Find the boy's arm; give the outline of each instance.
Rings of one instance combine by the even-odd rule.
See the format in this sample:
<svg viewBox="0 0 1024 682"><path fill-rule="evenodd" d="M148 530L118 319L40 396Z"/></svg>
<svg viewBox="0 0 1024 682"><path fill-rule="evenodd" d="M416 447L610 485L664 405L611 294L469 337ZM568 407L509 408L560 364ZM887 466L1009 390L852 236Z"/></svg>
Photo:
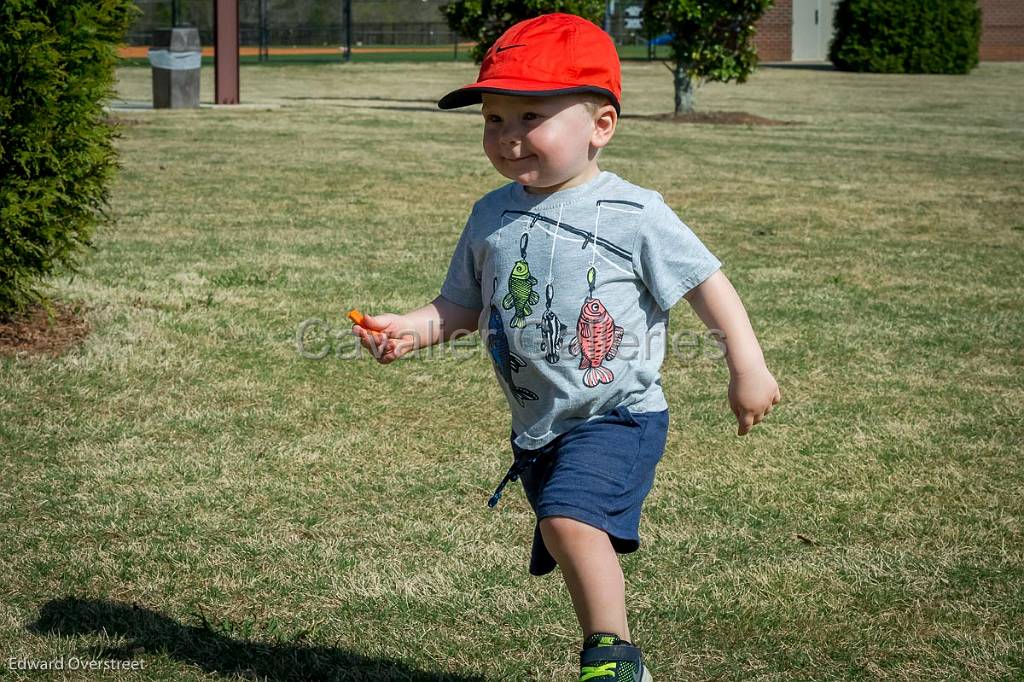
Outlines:
<svg viewBox="0 0 1024 682"><path fill-rule="evenodd" d="M433 345L442 341L448 341L454 334L469 335L477 330L480 310L460 306L439 295L429 304L401 315L386 313L364 316L362 325L353 325L353 333L360 336L361 344L370 351L380 363L387 364L416 349Z"/></svg>
<svg viewBox="0 0 1024 682"><path fill-rule="evenodd" d="M781 394L774 378L767 369L762 351L751 326L748 316L736 291L725 275L719 270L684 295L697 315L710 330L718 330L721 334L725 348L725 355L731 376L729 390L730 404L739 424L738 435L745 435L754 424L759 423L781 399Z"/></svg>
<svg viewBox="0 0 1024 682"><path fill-rule="evenodd" d="M480 310L461 306L454 303L439 295L430 303L420 308L405 314L406 326L415 332L415 337L421 341L414 348L429 346L442 341L448 341L455 332L465 336L477 331Z"/></svg>

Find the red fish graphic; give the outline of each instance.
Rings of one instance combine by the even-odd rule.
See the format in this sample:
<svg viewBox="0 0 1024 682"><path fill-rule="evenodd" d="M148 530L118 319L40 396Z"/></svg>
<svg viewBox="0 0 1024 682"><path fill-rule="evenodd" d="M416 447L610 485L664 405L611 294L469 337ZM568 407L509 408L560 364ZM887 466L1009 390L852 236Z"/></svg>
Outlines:
<svg viewBox="0 0 1024 682"><path fill-rule="evenodd" d="M593 387L601 383L610 383L615 379L612 370L601 366L604 361L613 359L617 353L625 329L616 325L605 307L599 299L587 297L581 309L577 324L577 336L570 342L569 351L572 356L582 353L579 369L586 369L582 382L588 387Z"/></svg>

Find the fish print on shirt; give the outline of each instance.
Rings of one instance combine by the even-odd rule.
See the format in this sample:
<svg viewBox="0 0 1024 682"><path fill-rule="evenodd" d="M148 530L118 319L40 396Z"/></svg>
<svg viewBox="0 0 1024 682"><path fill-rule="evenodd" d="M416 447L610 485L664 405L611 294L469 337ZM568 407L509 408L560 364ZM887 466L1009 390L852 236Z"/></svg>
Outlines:
<svg viewBox="0 0 1024 682"><path fill-rule="evenodd" d="M577 324L577 335L570 343L569 351L572 356L582 355L578 369L585 369L583 384L592 388L600 383L611 383L614 379L614 373L608 368L601 366L607 360L612 360L617 354L624 332L624 328L616 325L605 307L599 299L588 297L581 309Z"/></svg>
<svg viewBox="0 0 1024 682"><path fill-rule="evenodd" d="M562 346L564 334L568 327L563 324L551 308L553 296L553 287L550 283L546 288L546 309L540 322L535 326L540 329L542 335L541 350L545 352L545 360L550 364L556 364L560 359L559 352Z"/></svg>
<svg viewBox="0 0 1024 682"><path fill-rule="evenodd" d="M559 229L582 238L581 249L592 248L593 254L587 276L591 291L580 308L574 337L568 348L571 357L580 357L579 368L583 370L582 383L590 388L615 381L614 371L604 364L616 358L625 330L616 324L610 312L601 300L593 296L598 248L602 249L599 257L610 266L621 270L605 254L624 260L632 270L632 252L598 235L601 208L639 213L644 207L636 202L613 200L598 200L594 232L562 222L561 216L556 220L531 211L506 210L502 217L512 215L530 219L529 231L538 224L554 238ZM520 255L508 277L508 292L502 300L502 308L516 310L509 327L526 328L526 320L539 300L539 294L533 289L539 280L532 275L526 256L529 232L524 232L520 241ZM501 325L500 311L492 304L490 323L492 333L488 345L497 367L519 404L524 405L523 399L536 399L536 394L513 383L512 373L527 365L523 359L510 351L507 335ZM547 305L540 322L534 325L541 333L540 347L548 364L556 364L561 360L560 352L567 327L552 308L553 290L550 273L553 268L557 242L553 241L548 282L546 289ZM555 234L548 230L548 226L554 226Z"/></svg>
<svg viewBox="0 0 1024 682"><path fill-rule="evenodd" d="M523 387L516 386L511 373L516 372L527 365L525 361L515 353L511 352L507 336L504 330L500 312L492 303L490 307L489 332L487 343L488 351L500 374L508 386L510 391L520 406L525 406L524 400L538 400L537 394Z"/></svg>
<svg viewBox="0 0 1024 682"><path fill-rule="evenodd" d="M539 295L533 288L539 281L531 275L529 265L526 260L518 260L509 275L508 284L509 291L502 301L502 307L507 310L514 307L515 314L509 324L510 327L521 328L526 328L525 318L532 313L532 306L539 301Z"/></svg>

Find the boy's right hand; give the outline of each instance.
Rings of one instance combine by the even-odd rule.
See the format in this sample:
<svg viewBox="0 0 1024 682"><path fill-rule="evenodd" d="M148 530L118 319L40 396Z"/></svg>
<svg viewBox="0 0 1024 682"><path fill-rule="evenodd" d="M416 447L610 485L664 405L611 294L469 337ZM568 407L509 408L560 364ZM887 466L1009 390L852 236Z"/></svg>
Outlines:
<svg viewBox="0 0 1024 682"><path fill-rule="evenodd" d="M411 328L403 316L389 313L384 313L374 316L364 314L362 325L354 324L352 328L352 333L360 337L361 346L368 349L377 361L382 364L388 364L401 357L415 348L415 338L410 332Z"/></svg>

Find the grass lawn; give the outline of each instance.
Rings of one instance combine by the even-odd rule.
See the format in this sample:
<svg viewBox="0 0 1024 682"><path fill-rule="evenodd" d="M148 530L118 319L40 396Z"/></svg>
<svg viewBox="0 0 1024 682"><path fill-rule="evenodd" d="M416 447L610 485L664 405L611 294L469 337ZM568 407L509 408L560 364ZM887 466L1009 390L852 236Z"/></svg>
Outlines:
<svg viewBox="0 0 1024 682"><path fill-rule="evenodd" d="M439 112L435 98L476 77L471 63L242 66L242 107L188 111L119 110L122 172L112 194L113 225L102 229L80 275L55 283L58 296L84 304L92 333L82 346L58 358L1 358L0 664L10 659L126 659L146 665L127 679L572 680L577 667L578 628L560 575L526 575L533 516L518 484L510 486L496 511L485 504L511 459L505 401L480 343L457 354L422 352L385 367L343 355L352 347L343 311L405 311L435 297L472 201L503 182L483 156L476 112ZM632 631L659 682L699 679L1019 679L1024 659L1023 421L1024 64L984 64L968 77L856 75L811 68L762 68L744 85L707 85L696 96L704 111L742 111L799 124L774 127L676 125L637 116L671 109L671 76L659 63L625 63L624 113L615 140L602 156L604 168L659 191L720 259L746 305L784 399L767 420L741 439L726 400L727 367L700 354L670 353L662 370L671 417L668 447L641 522L642 549L623 558ZM314 340L339 354L312 361L296 353L296 329L309 317L334 325ZM149 99L149 70L124 68L117 96L127 102ZM702 329L684 302L673 312L672 332ZM114 679L111 672L65 670L51 679ZM213 99L211 70L203 70L203 100Z"/></svg>

